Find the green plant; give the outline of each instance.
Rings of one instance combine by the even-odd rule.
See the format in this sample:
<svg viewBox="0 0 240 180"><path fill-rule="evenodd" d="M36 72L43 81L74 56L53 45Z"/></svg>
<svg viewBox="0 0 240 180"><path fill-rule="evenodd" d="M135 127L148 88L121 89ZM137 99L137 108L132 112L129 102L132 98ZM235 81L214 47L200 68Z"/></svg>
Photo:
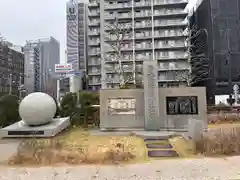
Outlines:
<svg viewBox="0 0 240 180"><path fill-rule="evenodd" d="M73 114L76 110L76 94L72 93L69 93L64 97L63 98L60 105L60 115L61 117L65 117L72 116Z"/></svg>
<svg viewBox="0 0 240 180"><path fill-rule="evenodd" d="M7 126L16 122L20 120L18 109L19 107L19 101L17 96L13 95L10 95L8 94L2 97L1 96L0 103L0 126L3 127Z"/></svg>
<svg viewBox="0 0 240 180"><path fill-rule="evenodd" d="M56 108L56 114L55 112L54 118L58 118L56 117L61 116L61 113L59 105L56 99L54 97L55 104L56 102L56 106L57 110Z"/></svg>
<svg viewBox="0 0 240 180"><path fill-rule="evenodd" d="M77 97L75 93L70 93L66 95L63 99L61 103L60 111L61 117L65 117L70 116L72 125L84 125L84 127L87 127L88 123L89 116L91 116L95 110L95 108L91 106L94 105L99 104L99 94L97 93L82 91L83 92L79 92L79 103L80 107L77 106Z"/></svg>
<svg viewBox="0 0 240 180"><path fill-rule="evenodd" d="M99 95L100 94L91 92L84 91L80 92L79 93L79 103L81 107L79 112L84 114L84 124L83 122L84 127L87 127L88 126L88 122L89 116L93 114L95 110L95 109L92 105L100 104L99 103Z"/></svg>

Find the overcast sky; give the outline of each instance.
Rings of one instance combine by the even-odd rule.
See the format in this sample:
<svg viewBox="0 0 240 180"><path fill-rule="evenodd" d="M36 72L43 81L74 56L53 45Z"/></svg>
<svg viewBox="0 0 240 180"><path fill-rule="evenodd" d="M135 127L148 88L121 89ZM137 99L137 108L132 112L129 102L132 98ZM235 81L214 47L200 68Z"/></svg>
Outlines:
<svg viewBox="0 0 240 180"><path fill-rule="evenodd" d="M65 10L66 0L0 0L0 33L4 36L6 40L16 45L24 45L26 40L33 40L42 38L46 38L52 36L57 39L60 43L61 47L61 61L64 57L64 52L66 41L65 14ZM196 0L190 0L192 5Z"/></svg>

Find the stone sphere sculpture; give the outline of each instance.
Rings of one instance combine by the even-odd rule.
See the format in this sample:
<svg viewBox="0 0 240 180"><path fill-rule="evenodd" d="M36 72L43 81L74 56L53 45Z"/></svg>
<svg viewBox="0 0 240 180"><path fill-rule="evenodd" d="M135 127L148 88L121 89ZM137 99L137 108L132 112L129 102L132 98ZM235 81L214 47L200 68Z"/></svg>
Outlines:
<svg viewBox="0 0 240 180"><path fill-rule="evenodd" d="M36 93L32 93L25 97L21 102L19 106L19 114L22 119L24 122L26 124L30 126L38 126L46 124L51 122L55 114L57 109L56 104L53 98L47 94L46 93L38 92L34 92Z"/></svg>

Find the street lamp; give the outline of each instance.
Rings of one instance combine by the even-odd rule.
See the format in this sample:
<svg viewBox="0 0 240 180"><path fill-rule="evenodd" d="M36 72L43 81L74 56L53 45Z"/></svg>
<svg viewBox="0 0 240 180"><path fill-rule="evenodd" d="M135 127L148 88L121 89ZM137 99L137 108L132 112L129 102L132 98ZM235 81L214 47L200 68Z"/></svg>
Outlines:
<svg viewBox="0 0 240 180"><path fill-rule="evenodd" d="M12 74L13 73L9 74L9 94L12 94L12 82L13 84L12 78Z"/></svg>

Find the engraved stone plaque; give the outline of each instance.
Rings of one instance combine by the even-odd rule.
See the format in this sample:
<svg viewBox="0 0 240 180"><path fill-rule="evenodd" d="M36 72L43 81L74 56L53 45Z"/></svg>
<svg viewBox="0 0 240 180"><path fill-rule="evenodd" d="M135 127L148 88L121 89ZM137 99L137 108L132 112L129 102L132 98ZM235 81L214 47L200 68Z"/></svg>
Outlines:
<svg viewBox="0 0 240 180"><path fill-rule="evenodd" d="M158 82L157 65L157 61L144 61L143 66L144 87L144 91L145 111L145 128L151 130L157 129L159 128L155 126L158 124L159 118L159 109L158 86Z"/></svg>
<svg viewBox="0 0 240 180"><path fill-rule="evenodd" d="M166 97L166 104L167 102L166 110L167 115L197 115L198 113L198 100L197 96L168 96L170 97Z"/></svg>
<svg viewBox="0 0 240 180"><path fill-rule="evenodd" d="M109 98L108 101L108 114L111 115L134 115L136 112L136 99L132 98Z"/></svg>

